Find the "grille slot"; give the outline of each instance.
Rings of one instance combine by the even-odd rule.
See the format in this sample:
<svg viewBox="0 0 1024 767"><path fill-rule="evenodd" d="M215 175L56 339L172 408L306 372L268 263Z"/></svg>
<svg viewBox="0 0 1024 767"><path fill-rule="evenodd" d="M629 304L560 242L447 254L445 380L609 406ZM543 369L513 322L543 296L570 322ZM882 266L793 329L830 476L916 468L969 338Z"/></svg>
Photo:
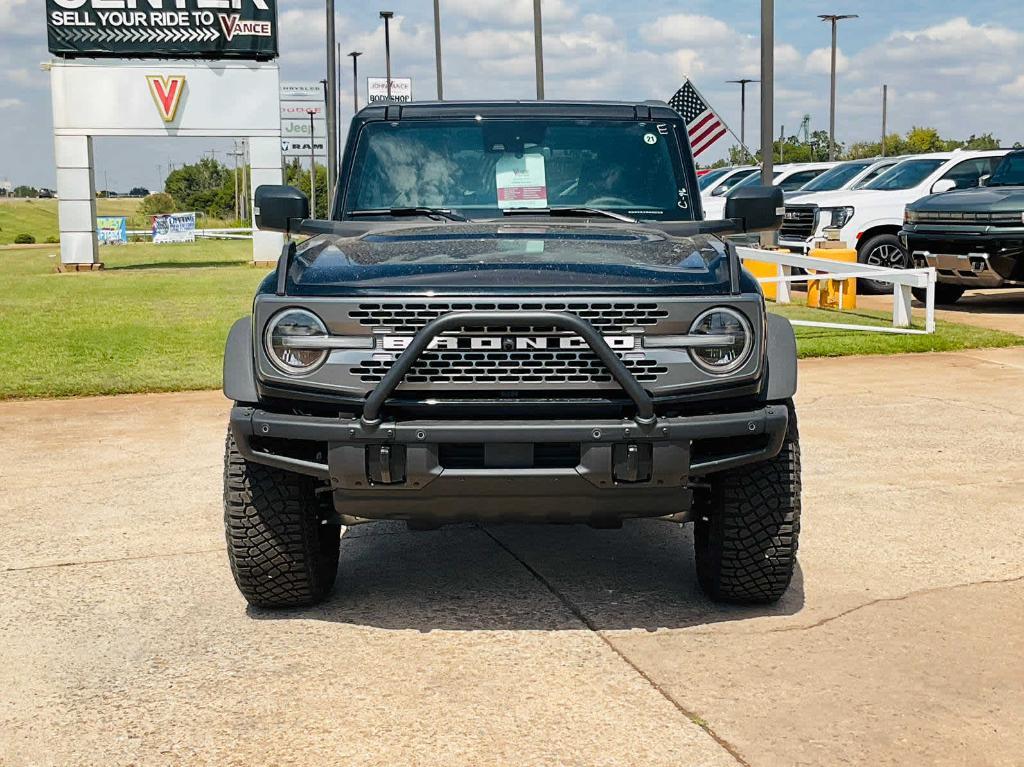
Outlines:
<svg viewBox="0 0 1024 767"><path fill-rule="evenodd" d="M399 333L415 332L432 320L450 312L465 311L544 311L572 313L589 322L602 332L620 332L627 328L640 326L649 327L657 325L660 320L669 316L669 312L656 303L642 302L566 302L558 301L513 303L491 302L455 301L393 304L381 303L363 303L349 312L349 317L365 327L388 327ZM523 332L535 332L542 329L518 328L494 328L494 332L512 333Z"/></svg>
<svg viewBox="0 0 1024 767"><path fill-rule="evenodd" d="M610 372L593 352L588 350L538 350L502 352L446 351L429 351L422 354L402 383L402 387L486 384L501 384L616 385ZM653 383L661 376L669 372L667 367L653 360L627 359L623 362L640 383ZM351 370L363 383L375 384L380 382L394 363L390 361L365 359Z"/></svg>
<svg viewBox="0 0 1024 767"><path fill-rule="evenodd" d="M813 236L817 228L818 216L818 208L814 206L786 206L785 215L780 231L780 236L801 240L805 240Z"/></svg>
<svg viewBox="0 0 1024 767"><path fill-rule="evenodd" d="M532 447L533 459L531 467L541 469L574 468L580 463L580 445L573 443L534 443ZM439 447L439 462L442 467L450 469L479 469L487 467L484 444L480 443L441 443Z"/></svg>

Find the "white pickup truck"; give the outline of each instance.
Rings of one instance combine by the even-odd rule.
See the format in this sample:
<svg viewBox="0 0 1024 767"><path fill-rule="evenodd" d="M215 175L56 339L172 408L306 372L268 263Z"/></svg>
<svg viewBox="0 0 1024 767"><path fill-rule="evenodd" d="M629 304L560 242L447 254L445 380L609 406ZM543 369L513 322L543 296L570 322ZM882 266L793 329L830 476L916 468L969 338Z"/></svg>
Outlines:
<svg viewBox="0 0 1024 767"><path fill-rule="evenodd" d="M897 268L908 268L911 262L898 237L902 224L906 205L930 194L978 186L978 178L991 172L1008 150L974 151L957 150L953 152L911 156L898 163L862 188L806 194L787 203L784 222L780 232L780 245L795 252L806 253L814 241L823 237L823 229L830 227L840 228L840 239L858 250L858 262ZM864 292L885 292L889 286L863 278L859 283Z"/></svg>
<svg viewBox="0 0 1024 767"><path fill-rule="evenodd" d="M836 165L836 163L823 162L819 163L800 163L775 165L772 185L780 187L787 193L795 191ZM702 194L702 202L705 218L709 220L723 218L725 209L726 200L733 191L739 188L760 184L760 174L755 173L749 175L730 189L725 195L708 197Z"/></svg>

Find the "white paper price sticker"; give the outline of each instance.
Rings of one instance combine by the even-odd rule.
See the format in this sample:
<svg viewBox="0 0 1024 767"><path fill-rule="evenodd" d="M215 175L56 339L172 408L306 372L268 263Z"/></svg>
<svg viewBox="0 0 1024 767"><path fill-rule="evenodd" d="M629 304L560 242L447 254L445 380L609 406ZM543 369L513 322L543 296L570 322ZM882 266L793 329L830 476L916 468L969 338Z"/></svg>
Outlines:
<svg viewBox="0 0 1024 767"><path fill-rule="evenodd" d="M524 154L523 156L505 155L496 163L496 183L498 199L499 209L520 208L548 208L545 161L543 156L538 154Z"/></svg>

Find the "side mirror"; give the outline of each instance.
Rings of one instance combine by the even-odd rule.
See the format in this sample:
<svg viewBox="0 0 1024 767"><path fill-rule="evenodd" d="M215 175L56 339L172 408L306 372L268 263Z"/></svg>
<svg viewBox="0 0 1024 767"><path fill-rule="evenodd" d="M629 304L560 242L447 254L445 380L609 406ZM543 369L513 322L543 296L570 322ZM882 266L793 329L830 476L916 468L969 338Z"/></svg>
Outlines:
<svg viewBox="0 0 1024 767"><path fill-rule="evenodd" d="M781 227L785 213L784 191L780 188L773 186L748 186L735 189L726 200L725 215L726 219L741 219L743 232L773 231Z"/></svg>
<svg viewBox="0 0 1024 767"><path fill-rule="evenodd" d="M979 187L983 187L987 186L991 178L991 174L985 174L980 176L978 181Z"/></svg>
<svg viewBox="0 0 1024 767"><path fill-rule="evenodd" d="M255 206L254 210L257 229L264 231L273 231L289 233L299 221L309 218L310 206L308 198L299 190L293 187L284 185L260 185L255 192Z"/></svg>
<svg viewBox="0 0 1024 767"><path fill-rule="evenodd" d="M940 179L933 184L931 188L931 194L937 194L950 191L956 189L956 182L951 179Z"/></svg>

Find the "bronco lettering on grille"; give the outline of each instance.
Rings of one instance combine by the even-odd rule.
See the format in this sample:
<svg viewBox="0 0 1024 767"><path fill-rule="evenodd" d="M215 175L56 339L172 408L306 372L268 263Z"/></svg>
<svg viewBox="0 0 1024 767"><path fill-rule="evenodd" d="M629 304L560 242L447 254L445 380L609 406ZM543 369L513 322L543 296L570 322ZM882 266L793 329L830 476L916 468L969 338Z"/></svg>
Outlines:
<svg viewBox="0 0 1024 767"><path fill-rule="evenodd" d="M569 335L565 336L440 336L433 339L429 345L428 349L483 351L513 351L557 349L566 350L587 349L588 345L581 337ZM381 337L382 349L386 351L402 351L406 349L415 336L390 335ZM637 335L619 335L603 337L611 349L620 351L636 349Z"/></svg>

